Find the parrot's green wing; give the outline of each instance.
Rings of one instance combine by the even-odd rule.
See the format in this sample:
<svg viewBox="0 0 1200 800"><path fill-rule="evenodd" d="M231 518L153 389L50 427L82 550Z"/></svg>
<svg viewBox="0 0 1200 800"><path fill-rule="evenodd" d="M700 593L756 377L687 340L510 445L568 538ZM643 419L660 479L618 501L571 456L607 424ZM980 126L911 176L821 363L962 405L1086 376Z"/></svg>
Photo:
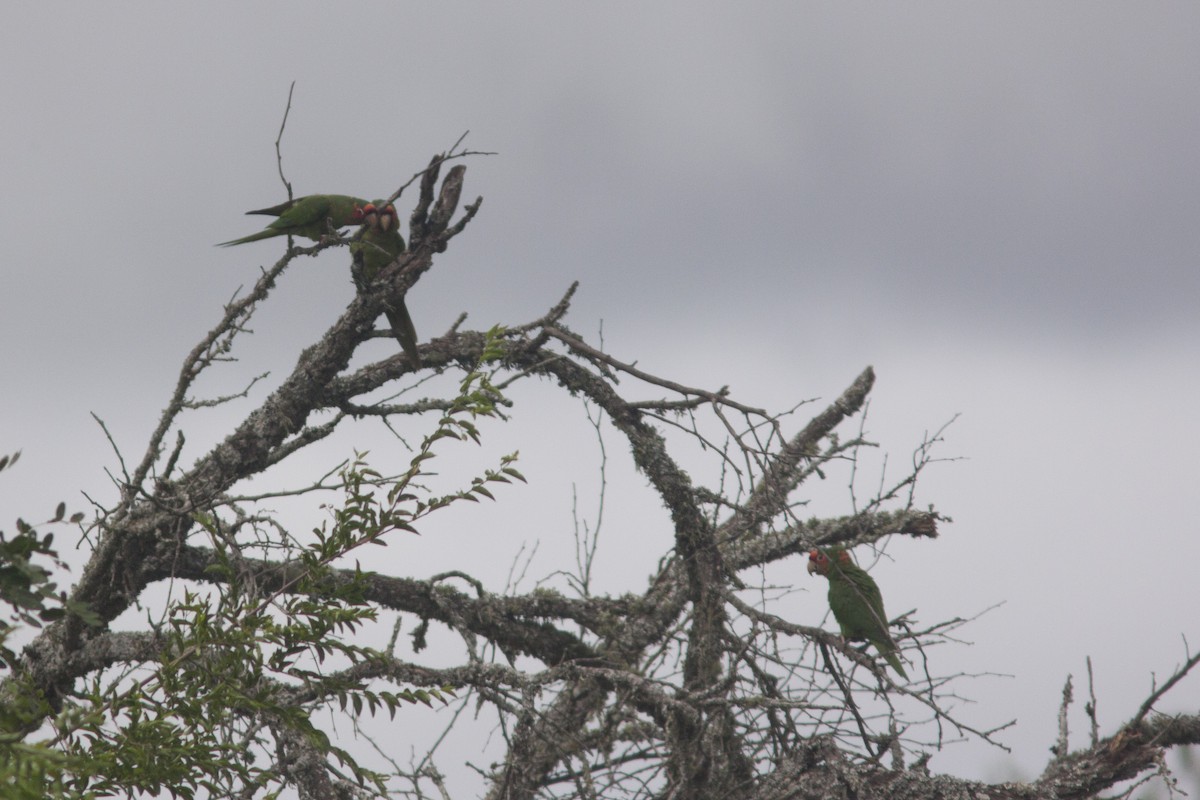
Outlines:
<svg viewBox="0 0 1200 800"><path fill-rule="evenodd" d="M351 248L356 276L363 288L377 277L379 273L405 251L405 243L399 232L399 224L394 207L377 201L367 206L370 211L361 238L351 244ZM419 368L421 364L417 343L417 336L413 322L405 304L403 294L387 298L384 311L394 335L414 368Z"/></svg>
<svg viewBox="0 0 1200 800"><path fill-rule="evenodd" d="M295 206L297 202L306 198L294 198L272 207L262 209L247 211L245 215L264 215L278 217L286 211Z"/></svg>
<svg viewBox="0 0 1200 800"><path fill-rule="evenodd" d="M272 207L245 212L252 215L266 215L278 217L262 231L248 236L222 243L218 246L231 246L283 235L300 236L317 240L329 233L331 225L334 229L361 222L366 201L356 197L341 195L307 195Z"/></svg>

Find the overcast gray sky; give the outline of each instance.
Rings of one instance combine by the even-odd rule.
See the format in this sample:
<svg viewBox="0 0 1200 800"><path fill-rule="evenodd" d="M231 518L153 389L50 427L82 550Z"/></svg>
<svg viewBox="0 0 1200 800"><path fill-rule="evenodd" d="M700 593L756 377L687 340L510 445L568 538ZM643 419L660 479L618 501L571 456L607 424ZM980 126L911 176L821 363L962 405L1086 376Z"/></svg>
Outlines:
<svg viewBox="0 0 1200 800"><path fill-rule="evenodd" d="M955 518L938 542L898 542L876 569L893 614L912 607L928 623L1008 601L966 631L974 644L937 653L955 668L1014 675L971 683L969 717L983 725L1018 716L1013 760L970 746L935 757L932 767L988 780L1010 765L1031 772L1045 763L1063 680L1093 656L1103 733L1131 715L1150 687L1200 642L1197 611L1200 343L1200 6L1193 3L608 4L290 4L23 4L7 9L0 33L0 224L4 245L0 372L5 377L0 451L24 450L18 470L0 476L2 518L46 516L60 498L84 509L80 490L110 500L103 470L116 464L89 411L104 417L129 458L140 453L186 352L217 320L223 303L283 249L266 243L225 250L211 245L257 229L241 212L282 200L273 147L290 82L297 86L284 146L285 168L297 191L386 195L469 128L468 147L499 154L468 161L466 196L485 195L480 215L409 297L422 337L441 334L461 310L478 329L540 316L576 278L582 283L570 324L591 336L600 328L613 355L695 386L731 385L740 401L780 409L808 397L832 398L868 363L879 373L867 428L900 465L925 433L959 413L942 454L966 459L933 468L920 496ZM352 290L336 254L294 266L255 326L240 374L286 375L299 351L334 320ZM493 559L569 533L569 485L541 465L564 457L513 435L534 478L518 505L528 521L529 497L561 510L527 529L495 531ZM797 562L795 621L812 622L824 599ZM421 539L450 564L477 539ZM1162 706L1197 711L1200 687L1195 677ZM577 472L593 475L597 456L583 444ZM217 431L230 417L215 412L194 424Z"/></svg>

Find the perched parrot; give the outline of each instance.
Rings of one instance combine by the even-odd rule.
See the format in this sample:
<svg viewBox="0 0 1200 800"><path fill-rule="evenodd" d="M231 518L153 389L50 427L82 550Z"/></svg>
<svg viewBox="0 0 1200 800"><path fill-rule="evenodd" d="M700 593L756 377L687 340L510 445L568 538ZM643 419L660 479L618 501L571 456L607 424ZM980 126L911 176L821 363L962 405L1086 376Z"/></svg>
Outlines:
<svg viewBox="0 0 1200 800"><path fill-rule="evenodd" d="M399 231L399 219L394 205L378 200L363 206L363 233L360 239L351 244L355 275L363 286L375 280L381 270L393 262L405 249L405 243ZM394 334L415 370L421 366L415 327L405 305L404 296L388 297L385 307L385 313Z"/></svg>
<svg viewBox="0 0 1200 800"><path fill-rule="evenodd" d="M892 668L903 678L908 678L899 658L897 647L888 630L888 621L879 587L867 572L856 565L844 548L831 548L827 550L812 550L809 555L808 572L825 576L829 582L828 601L833 614L841 629L842 636L848 640L865 640L874 646Z"/></svg>
<svg viewBox="0 0 1200 800"><path fill-rule="evenodd" d="M362 222L367 201L355 197L340 195L310 195L291 200L273 207L245 212L249 215L267 215L278 217L260 232L219 244L219 246L232 246L283 235L301 236L314 240L318 240L329 233L330 227L337 228Z"/></svg>

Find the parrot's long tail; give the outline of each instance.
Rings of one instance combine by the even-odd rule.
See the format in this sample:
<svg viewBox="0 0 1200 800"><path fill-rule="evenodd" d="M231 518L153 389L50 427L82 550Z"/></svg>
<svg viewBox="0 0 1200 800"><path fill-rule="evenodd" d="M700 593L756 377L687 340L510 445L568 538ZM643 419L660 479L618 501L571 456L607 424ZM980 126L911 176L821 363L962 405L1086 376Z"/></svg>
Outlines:
<svg viewBox="0 0 1200 800"><path fill-rule="evenodd" d="M415 327L404 303L403 298L391 302L385 310L385 314L392 328L393 332L414 369L420 369L421 361L418 349Z"/></svg>
<svg viewBox="0 0 1200 800"><path fill-rule="evenodd" d="M280 231L267 229L241 238L220 243L215 246L224 247L233 246L256 241L281 235Z"/></svg>

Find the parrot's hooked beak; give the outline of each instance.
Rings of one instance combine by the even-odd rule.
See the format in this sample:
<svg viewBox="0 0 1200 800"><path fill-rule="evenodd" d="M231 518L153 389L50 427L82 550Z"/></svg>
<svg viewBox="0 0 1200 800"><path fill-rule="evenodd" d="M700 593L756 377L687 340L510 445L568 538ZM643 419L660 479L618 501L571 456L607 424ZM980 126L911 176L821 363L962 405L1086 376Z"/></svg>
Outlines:
<svg viewBox="0 0 1200 800"><path fill-rule="evenodd" d="M398 223L397 213L394 205L388 204L382 211L379 222L379 227L386 232Z"/></svg>

